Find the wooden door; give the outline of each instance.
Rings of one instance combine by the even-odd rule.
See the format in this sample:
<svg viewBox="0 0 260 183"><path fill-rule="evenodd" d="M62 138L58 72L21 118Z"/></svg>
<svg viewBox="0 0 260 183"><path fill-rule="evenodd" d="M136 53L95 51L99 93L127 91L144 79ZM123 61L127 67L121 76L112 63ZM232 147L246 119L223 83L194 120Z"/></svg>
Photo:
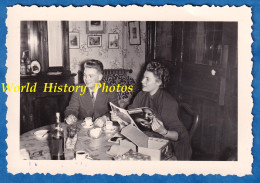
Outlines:
<svg viewBox="0 0 260 183"><path fill-rule="evenodd" d="M147 48L155 48L147 52L153 58L166 58L159 55L164 54L174 66L174 77L171 84L170 92L176 97L178 101L190 104L200 115L199 126L192 140L193 152L193 158L199 160L223 160L228 158L232 153L236 154L237 148L237 56L237 22L169 22L167 23L159 23L163 26L167 25L172 27L172 32L162 31L159 35L157 30L162 30L155 26L147 26L147 29L152 28L156 30L147 30L147 38L151 42L154 38L154 47L148 44ZM158 43L157 39L162 35L161 39L167 39L167 35L163 34L172 34L171 56L162 52ZM166 44L167 41L159 40ZM154 36L152 40L150 35Z"/></svg>

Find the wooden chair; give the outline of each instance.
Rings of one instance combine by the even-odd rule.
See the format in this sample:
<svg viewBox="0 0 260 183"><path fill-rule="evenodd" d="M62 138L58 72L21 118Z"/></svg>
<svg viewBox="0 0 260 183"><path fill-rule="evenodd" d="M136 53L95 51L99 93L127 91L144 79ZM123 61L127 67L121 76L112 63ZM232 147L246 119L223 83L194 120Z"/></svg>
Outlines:
<svg viewBox="0 0 260 183"><path fill-rule="evenodd" d="M199 116L197 112L193 110L192 109L189 104L183 103L179 103L179 107L178 116L179 118L186 128L188 132L190 137L190 141L191 141L197 128L199 120Z"/></svg>

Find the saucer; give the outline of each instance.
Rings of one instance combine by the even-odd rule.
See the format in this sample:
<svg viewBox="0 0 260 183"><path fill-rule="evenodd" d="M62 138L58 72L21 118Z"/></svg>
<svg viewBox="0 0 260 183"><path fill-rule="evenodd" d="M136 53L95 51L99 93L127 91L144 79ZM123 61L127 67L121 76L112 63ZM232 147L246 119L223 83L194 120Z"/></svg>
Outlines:
<svg viewBox="0 0 260 183"><path fill-rule="evenodd" d="M88 126L83 124L86 124L84 123L85 122L81 123L82 127L86 129L89 129L94 127L94 125Z"/></svg>
<svg viewBox="0 0 260 183"><path fill-rule="evenodd" d="M114 128L108 129L105 127L103 129L104 132L107 133L113 133L117 131L118 127L116 126L112 127Z"/></svg>

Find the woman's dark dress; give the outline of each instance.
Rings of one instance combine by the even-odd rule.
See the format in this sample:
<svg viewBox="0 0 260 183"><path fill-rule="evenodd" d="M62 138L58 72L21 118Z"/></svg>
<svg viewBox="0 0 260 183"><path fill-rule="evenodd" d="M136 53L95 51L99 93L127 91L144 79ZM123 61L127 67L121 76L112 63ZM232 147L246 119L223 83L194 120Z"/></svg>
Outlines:
<svg viewBox="0 0 260 183"><path fill-rule="evenodd" d="M171 140L174 150L174 152L178 160L189 160L191 157L192 150L191 149L189 137L188 133L186 129L182 123L180 121L178 117L178 104L176 101L169 93L162 89L160 89L152 96L147 92L142 91L138 93L133 102L128 108L131 109L141 107L148 107L154 110L156 117L162 121L166 129L167 130L172 131L176 131L178 134L178 141L173 141Z"/></svg>

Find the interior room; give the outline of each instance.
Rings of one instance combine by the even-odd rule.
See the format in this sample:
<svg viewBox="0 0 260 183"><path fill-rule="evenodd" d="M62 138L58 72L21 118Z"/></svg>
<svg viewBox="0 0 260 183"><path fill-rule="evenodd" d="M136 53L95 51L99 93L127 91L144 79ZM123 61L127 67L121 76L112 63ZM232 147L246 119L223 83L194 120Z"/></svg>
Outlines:
<svg viewBox="0 0 260 183"><path fill-rule="evenodd" d="M141 82L145 66L155 60L165 65L170 72L170 81L165 89L169 93L175 98L179 105L178 115L189 133L192 150L191 160L198 161L237 161L238 110L237 106L238 92L237 87L238 83L237 32L237 22L196 22L174 21L170 22L106 21L21 21L20 31L21 35L20 44L20 85L37 83L37 92L20 92L20 135L25 134L35 129L55 123L55 113L60 112L62 121L64 121L64 112L69 103L72 92L44 92L45 83L53 83L53 87L61 85L75 86L83 82L83 76L82 63L87 59L95 59L101 61L104 66L103 81L111 85L124 84L128 86L133 85L133 92L121 92L117 94L120 107L125 108L131 103L138 92L142 90Z"/></svg>

